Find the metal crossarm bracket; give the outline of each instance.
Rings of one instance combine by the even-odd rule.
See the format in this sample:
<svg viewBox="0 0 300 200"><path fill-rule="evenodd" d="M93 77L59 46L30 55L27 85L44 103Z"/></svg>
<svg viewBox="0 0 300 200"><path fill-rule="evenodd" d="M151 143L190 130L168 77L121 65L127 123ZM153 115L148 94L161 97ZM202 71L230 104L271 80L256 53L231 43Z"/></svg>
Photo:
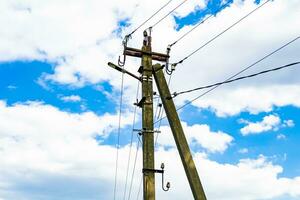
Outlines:
<svg viewBox="0 0 300 200"><path fill-rule="evenodd" d="M133 131L137 132L150 133L161 133L161 131L157 130L153 130L139 129L133 129Z"/></svg>
<svg viewBox="0 0 300 200"><path fill-rule="evenodd" d="M164 173L164 170L152 169L143 168L142 171L144 173L148 172L159 173Z"/></svg>
<svg viewBox="0 0 300 200"><path fill-rule="evenodd" d="M124 54L125 55L136 57L140 57L141 59L142 55L147 55L152 57L152 60L154 60L162 62L166 62L168 60L169 56L169 55L164 54L155 52L144 51L142 50L129 47L125 47Z"/></svg>

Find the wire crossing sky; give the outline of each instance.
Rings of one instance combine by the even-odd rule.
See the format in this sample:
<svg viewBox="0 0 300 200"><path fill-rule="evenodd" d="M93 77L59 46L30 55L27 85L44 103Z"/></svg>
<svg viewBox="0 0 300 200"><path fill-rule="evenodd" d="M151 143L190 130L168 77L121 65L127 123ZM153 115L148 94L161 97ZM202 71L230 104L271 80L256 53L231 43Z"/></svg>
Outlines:
<svg viewBox="0 0 300 200"><path fill-rule="evenodd" d="M256 61L250 65L244 68L238 72L231 76L227 79L223 81L223 83L231 81L234 78L244 72L258 64L264 60L268 58L276 53L281 50L300 39L299 35L298 37L297 37L281 46L270 53L266 55L260 59ZM176 109L178 111L184 108L200 98L201 98L219 87L223 85L223 84L219 83L221 84L217 84L214 86L210 89L189 101L183 105ZM167 116L163 117L159 120L155 121L154 124L158 123L162 120L166 118L166 117Z"/></svg>
<svg viewBox="0 0 300 200"><path fill-rule="evenodd" d="M129 34L128 33L129 38L131 36L139 29L149 21L155 16L162 10L170 4L173 0L169 0L168 2L161 7L153 14L143 22Z"/></svg>
<svg viewBox="0 0 300 200"><path fill-rule="evenodd" d="M179 92L174 92L173 94L173 98L179 95L188 93L200 90L207 89L212 87L219 86L221 85L230 83L241 80L254 77L259 75L276 71L283 69L285 69L292 66L300 64L300 62L295 62L286 65L274 68L267 70L266 70L256 73L244 76L233 79L228 80L221 82L215 83L210 85L199 87L192 89Z"/></svg>
<svg viewBox="0 0 300 200"><path fill-rule="evenodd" d="M268 0L256 8L240 19L224 30L218 34L208 41L198 48L196 49L186 56L181 60L172 64L172 65L177 66L175 65L181 64L186 60L205 47L212 42L225 33L238 24L251 15L265 5L271 1L272 0Z"/></svg>

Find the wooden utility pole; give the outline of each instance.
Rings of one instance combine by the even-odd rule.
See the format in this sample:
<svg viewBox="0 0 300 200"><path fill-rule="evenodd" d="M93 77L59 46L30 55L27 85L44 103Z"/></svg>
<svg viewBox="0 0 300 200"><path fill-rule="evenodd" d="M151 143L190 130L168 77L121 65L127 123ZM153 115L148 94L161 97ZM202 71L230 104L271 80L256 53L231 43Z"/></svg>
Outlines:
<svg viewBox="0 0 300 200"><path fill-rule="evenodd" d="M158 64L152 66L152 60L163 62L167 62L170 55L153 52L151 46L151 31L148 36L147 31L144 31L144 37L143 46L141 50L124 46L124 62L118 62L124 64L125 60L125 56L141 57L141 68L137 71L141 74L141 78L133 74L118 66L108 62L109 66L123 73L126 73L142 82L142 98L136 105L142 108L142 129L140 132L142 136L143 146L143 196L143 200L155 200L155 173L161 173L163 177L164 169L163 171L164 165L161 166L161 170L154 169L154 134L153 111L153 74L155 79L166 114L182 161L191 189L195 200L206 200L205 194L203 189L186 139L172 98L162 70L165 67ZM162 185L163 190L168 191ZM169 188L169 184L167 184L167 188Z"/></svg>
<svg viewBox="0 0 300 200"><path fill-rule="evenodd" d="M151 36L148 36L146 31L144 31L144 38L142 50L142 56L141 69L139 70L142 74L142 98L141 102L142 106L142 127L141 134L142 132L143 150L143 186L144 190L143 195L145 200L155 200L155 172L153 171L154 167L154 145L153 112L153 86L152 73L151 40Z"/></svg>
<svg viewBox="0 0 300 200"><path fill-rule="evenodd" d="M173 134L174 139L182 161L192 192L195 200L205 200L206 198L197 170L195 165L185 136L183 130L182 126L173 101L163 72L163 67L159 64L153 65L154 76L160 95L167 117Z"/></svg>

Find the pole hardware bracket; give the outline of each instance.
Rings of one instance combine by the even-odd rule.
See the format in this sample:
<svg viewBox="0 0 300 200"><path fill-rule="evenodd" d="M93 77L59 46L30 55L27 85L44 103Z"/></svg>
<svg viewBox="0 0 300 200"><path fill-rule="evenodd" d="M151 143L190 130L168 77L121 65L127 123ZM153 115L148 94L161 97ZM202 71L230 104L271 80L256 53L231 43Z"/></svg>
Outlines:
<svg viewBox="0 0 300 200"><path fill-rule="evenodd" d="M134 103L134 105L140 107L141 109L146 100L146 97L142 97L142 99L138 102Z"/></svg>
<svg viewBox="0 0 300 200"><path fill-rule="evenodd" d="M140 136L144 134L145 133L160 133L162 132L158 130L154 130L140 129L133 129L134 132L138 132L138 133Z"/></svg>
<svg viewBox="0 0 300 200"><path fill-rule="evenodd" d="M144 173L150 172L151 173L158 173L162 174L162 187L163 191L168 191L170 188L170 182L167 182L166 186L164 186L164 163L161 163L161 169L151 169L143 168L142 171Z"/></svg>
<svg viewBox="0 0 300 200"><path fill-rule="evenodd" d="M143 72L143 66L140 66L138 70L138 71L141 75Z"/></svg>

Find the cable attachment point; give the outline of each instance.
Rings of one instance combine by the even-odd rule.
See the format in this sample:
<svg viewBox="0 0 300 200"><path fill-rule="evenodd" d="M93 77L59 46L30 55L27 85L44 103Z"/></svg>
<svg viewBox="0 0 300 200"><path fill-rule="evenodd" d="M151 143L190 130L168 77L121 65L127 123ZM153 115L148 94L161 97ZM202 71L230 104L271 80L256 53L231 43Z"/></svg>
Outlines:
<svg viewBox="0 0 300 200"><path fill-rule="evenodd" d="M149 32L149 36L151 37L153 27L151 26L148 28Z"/></svg>
<svg viewBox="0 0 300 200"><path fill-rule="evenodd" d="M168 45L166 53L167 53L168 57L166 63L166 73L169 75L171 75L174 70L175 72L175 65L174 67L172 63L171 68L170 70L169 67L169 57L171 49L171 45Z"/></svg>
<svg viewBox="0 0 300 200"><path fill-rule="evenodd" d="M167 182L166 187L165 189L164 184L164 170L165 166L164 163L161 163L162 177L162 188L164 191L168 191L170 188L170 182Z"/></svg>
<svg viewBox="0 0 300 200"><path fill-rule="evenodd" d="M128 44L129 39L131 39L131 34L129 34L125 36L122 42L123 47L124 47L123 54L123 58L122 62L120 57L122 56L119 56L118 60L118 64L121 68L122 67L124 66L126 62L126 58L125 51L127 47L127 42Z"/></svg>
<svg viewBox="0 0 300 200"><path fill-rule="evenodd" d="M146 97L142 97L142 98L138 103L138 100L135 104L134 102L134 105L140 107L141 109L146 100Z"/></svg>
<svg viewBox="0 0 300 200"><path fill-rule="evenodd" d="M144 173L149 173L147 172L154 173L158 173L162 174L162 187L163 191L168 191L170 188L170 182L167 182L166 186L164 186L164 163L161 164L161 168L160 170L158 169L151 169L143 168L142 171Z"/></svg>
<svg viewBox="0 0 300 200"><path fill-rule="evenodd" d="M175 93L171 94L172 95L165 98L168 100L170 100L176 97L177 95L178 97L178 93L174 92Z"/></svg>

